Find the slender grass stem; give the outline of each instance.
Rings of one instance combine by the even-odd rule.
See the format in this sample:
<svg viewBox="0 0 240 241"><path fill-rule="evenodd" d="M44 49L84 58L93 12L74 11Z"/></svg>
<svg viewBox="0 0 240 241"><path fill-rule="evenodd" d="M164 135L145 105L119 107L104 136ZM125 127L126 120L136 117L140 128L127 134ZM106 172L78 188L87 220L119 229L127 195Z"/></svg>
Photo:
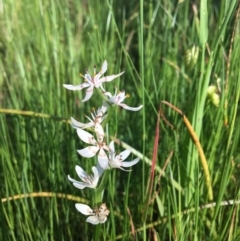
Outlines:
<svg viewBox="0 0 240 241"><path fill-rule="evenodd" d="M205 155L200 142L195 132L187 118L182 112L182 111L173 105L166 101L164 101L160 102L168 106L177 112L183 117L183 121L185 124L198 150L200 159L204 172L206 181L206 185L208 190L208 196L209 200L213 200L213 193L212 189L211 178L207 162Z"/></svg>
<svg viewBox="0 0 240 241"><path fill-rule="evenodd" d="M1 199L2 203L14 200L17 200L27 198L33 198L37 197L48 198L58 197L56 198L66 199L71 201L80 202L88 204L89 203L86 199L82 198L72 195L62 193L44 192L34 192L32 193L28 193L15 195L10 197L4 198Z"/></svg>

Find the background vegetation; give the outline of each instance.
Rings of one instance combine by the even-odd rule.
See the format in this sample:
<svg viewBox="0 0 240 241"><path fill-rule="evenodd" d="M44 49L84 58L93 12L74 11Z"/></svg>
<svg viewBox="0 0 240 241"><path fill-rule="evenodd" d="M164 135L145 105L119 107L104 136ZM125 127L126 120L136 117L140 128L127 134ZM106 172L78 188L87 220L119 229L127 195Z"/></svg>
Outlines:
<svg viewBox="0 0 240 241"><path fill-rule="evenodd" d="M3 201L0 206L0 240L130 240L240 240L239 200L240 130L239 100L240 90L240 42L238 9L239 0L216 1L196 0L171 1L163 0L135 1L51 0L47 1L7 0L0 2L0 176L0 195ZM124 70L125 74L107 86L107 90L113 92L116 85L131 95L125 102L131 106L145 105L141 111L133 113L119 108L109 123L109 134L127 143L145 157L128 174L117 169L111 172L104 195L104 199L111 211L108 221L103 225L94 226L85 222L86 217L76 211L75 202L86 202L91 198L92 190L77 190L67 179L67 173L76 178L74 167L78 164L89 171L96 160L81 158L76 151L84 146L66 120L71 116L84 123L84 114L89 113L90 109L102 105L97 91L87 103L80 103L86 91L72 92L63 88L63 83L76 84L83 81L79 74L84 72L87 67L92 74L94 65L100 68L104 58L109 62L108 75ZM206 185L206 177L197 148L181 116L174 110L163 104L160 125L157 121L160 104L163 99L179 108L189 120L202 146L206 157L211 178L211 186ZM207 97L208 85L217 85L217 78L221 79L217 90L221 102L217 108ZM195 47L199 49L199 55L194 66L190 68L185 59L185 53ZM16 194L36 193L41 197L29 197L17 196L15 200L4 200ZM153 173L148 159L155 157L157 161ZM58 197L52 193L74 195ZM153 187L151 192L150 177L154 177ZM164 169L165 174L160 176L159 168ZM209 193L209 188L213 190L213 199ZM35 113L48 114L50 118ZM194 53L190 60L194 62ZM159 141L157 133L159 127Z"/></svg>

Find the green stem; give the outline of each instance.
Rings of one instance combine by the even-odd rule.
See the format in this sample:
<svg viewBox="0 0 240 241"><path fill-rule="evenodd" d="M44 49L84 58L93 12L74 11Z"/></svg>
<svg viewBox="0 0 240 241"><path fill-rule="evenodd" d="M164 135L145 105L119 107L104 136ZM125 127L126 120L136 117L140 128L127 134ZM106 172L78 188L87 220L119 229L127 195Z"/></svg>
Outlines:
<svg viewBox="0 0 240 241"><path fill-rule="evenodd" d="M94 196L92 202L93 202L92 205L95 206L99 204L100 204L104 203L103 198L104 191L106 186L106 182L107 182L110 171L109 170L105 170L102 177L102 180L99 186L95 189Z"/></svg>

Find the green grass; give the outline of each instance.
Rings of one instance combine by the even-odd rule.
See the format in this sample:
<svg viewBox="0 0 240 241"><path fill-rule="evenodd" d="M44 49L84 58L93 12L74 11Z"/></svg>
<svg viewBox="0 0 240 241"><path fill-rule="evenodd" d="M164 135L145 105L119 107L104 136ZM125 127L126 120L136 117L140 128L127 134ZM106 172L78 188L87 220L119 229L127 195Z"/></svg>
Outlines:
<svg viewBox="0 0 240 241"><path fill-rule="evenodd" d="M63 240L226 240L240 240L239 200L240 130L239 100L240 96L240 38L238 13L239 1L173 1L109 1L85 1L69 0L46 1L8 0L0 3L0 175L0 195L3 201L0 206L0 240L8 241ZM91 74L95 64L98 71L105 58L108 62L107 76L125 70L125 74L105 86L107 91L114 92L115 86L131 95L125 102L131 106L145 105L139 112L132 112L117 108L108 123L109 140L114 136L124 142L122 146L114 146L120 153L127 144L134 149L130 158L141 157L141 161L129 173L114 169L106 176L103 200L111 211L106 224L94 226L85 222L86 217L75 209L75 202L92 202L94 190L90 189L81 190L74 188L67 178L68 173L76 179L75 164L90 172L97 159L83 159L76 151L86 146L66 120L72 117L82 122L88 121L83 114L88 114L92 107L98 108L102 103L101 97L96 90L93 96L87 103L81 103L86 90L74 92L63 88L63 84L76 84L84 82L79 73L84 74L86 67ZM164 100L179 108L189 120L205 154L211 179L211 187L206 184L206 177L196 144L193 140L181 115L160 102ZM207 96L208 85L217 85L217 77L221 79L220 85L221 89L219 107L214 106ZM185 61L185 53L195 45L199 50L199 55L194 66L190 70ZM154 147L157 151L152 193L150 192L151 164ZM16 196L16 200L4 199L17 195L37 192L38 196ZM158 147L155 141L157 125L159 129ZM160 106L162 111L159 126L157 122ZM209 193L209 188L213 189L213 199Z"/></svg>

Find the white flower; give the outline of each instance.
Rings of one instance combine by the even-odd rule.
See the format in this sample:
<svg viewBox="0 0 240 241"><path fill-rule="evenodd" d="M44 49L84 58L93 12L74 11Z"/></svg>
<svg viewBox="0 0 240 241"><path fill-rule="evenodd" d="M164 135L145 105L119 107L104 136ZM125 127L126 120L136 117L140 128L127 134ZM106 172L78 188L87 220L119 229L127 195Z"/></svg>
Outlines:
<svg viewBox="0 0 240 241"><path fill-rule="evenodd" d="M124 108L125 109L133 111L137 111L141 109L144 106L142 105L138 107L131 107L123 103L121 102L123 102L125 98L130 97L130 95L125 95L125 91L119 91L118 95L117 93L117 89L114 96L111 96L113 95L109 92L105 92L104 94L109 97L108 102L115 104Z"/></svg>
<svg viewBox="0 0 240 241"><path fill-rule="evenodd" d="M118 168L125 171L129 171L122 168L123 167L129 167L134 165L139 162L139 158L134 159L133 161L125 162L123 161L127 158L131 152L129 149L128 151L128 149L120 153L119 155L115 156L115 153L114 142L112 141L109 146L110 150L109 159L109 166L112 168Z"/></svg>
<svg viewBox="0 0 240 241"><path fill-rule="evenodd" d="M107 110L107 107L105 102L102 107L98 108L97 113L95 110L91 112L91 115L92 119L87 116L86 117L91 121L87 123L83 123L79 122L72 117L71 116L71 121L72 127L76 129L79 128L83 129L88 128L94 127L97 122L100 124L101 124L104 119L105 119L107 115L104 115Z"/></svg>
<svg viewBox="0 0 240 241"><path fill-rule="evenodd" d="M91 76L87 70L86 69L86 74L83 76L86 82L76 86L67 84L62 85L69 90L82 90L83 88L87 88L85 98L81 101L84 102L90 99L93 93L94 86L96 88L101 88L105 93L105 91L102 85L105 82L109 82L123 74L125 72L122 72L116 75L107 76L100 78L106 71L107 69L107 61L105 60L103 64L101 69L97 75L96 72L96 67L94 67L94 74L92 78Z"/></svg>
<svg viewBox="0 0 240 241"><path fill-rule="evenodd" d="M97 140L90 134L87 132L81 129L77 129L77 133L81 140L84 141L84 142L93 145L77 151L82 156L88 158L90 158L96 155L97 151L98 153L98 162L100 165L104 170L108 168L108 158L104 150L105 150L109 151L109 147L103 142L104 136L104 132L102 126L97 122L95 125L95 132L97 136Z"/></svg>
<svg viewBox="0 0 240 241"><path fill-rule="evenodd" d="M89 216L86 220L86 222L88 222L92 224L96 225L100 223L104 223L107 219L107 215L108 216L110 212L107 208L106 204L101 204L101 207L100 205L99 210L96 206L93 211L88 205L78 203L76 204L75 205L76 209L83 214Z"/></svg>
<svg viewBox="0 0 240 241"><path fill-rule="evenodd" d="M88 175L81 167L76 165L75 169L79 177L83 182L80 182L74 179L72 179L68 174L68 180L72 182L74 186L80 189L84 189L86 187L91 188L95 188L97 185L99 178L103 172L103 170L99 165L96 167L94 166L92 167L93 175Z"/></svg>

